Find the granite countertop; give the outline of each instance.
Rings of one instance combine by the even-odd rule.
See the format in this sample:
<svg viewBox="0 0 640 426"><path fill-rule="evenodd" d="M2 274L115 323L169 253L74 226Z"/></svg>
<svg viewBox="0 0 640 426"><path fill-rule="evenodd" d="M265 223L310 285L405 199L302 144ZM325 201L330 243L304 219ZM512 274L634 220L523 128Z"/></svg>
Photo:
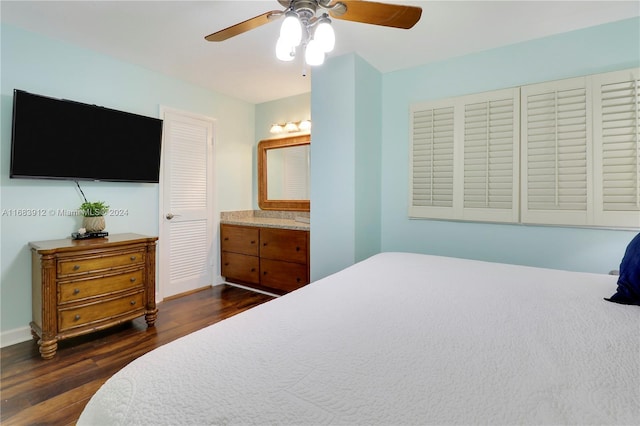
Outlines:
<svg viewBox="0 0 640 426"><path fill-rule="evenodd" d="M301 220L309 220L309 212L294 212L272 211L250 210L248 211L243 211L221 212L221 223L226 224L250 226L254 226L300 230L310 230L310 224ZM300 220L296 220L298 217Z"/></svg>

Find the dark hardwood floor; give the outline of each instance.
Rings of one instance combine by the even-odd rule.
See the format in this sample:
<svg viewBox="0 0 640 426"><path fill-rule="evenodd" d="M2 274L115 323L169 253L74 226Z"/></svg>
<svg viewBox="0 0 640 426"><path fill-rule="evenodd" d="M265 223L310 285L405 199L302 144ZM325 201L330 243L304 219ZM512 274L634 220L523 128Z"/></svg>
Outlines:
<svg viewBox="0 0 640 426"><path fill-rule="evenodd" d="M272 299L272 297L227 285L221 285L158 304L159 312L155 327L147 329L144 317L103 331L59 342L56 356L50 360L41 360L36 341L24 342L1 349L0 418L2 425L74 425L88 400L107 379L124 366L136 358L153 349L185 335Z"/></svg>

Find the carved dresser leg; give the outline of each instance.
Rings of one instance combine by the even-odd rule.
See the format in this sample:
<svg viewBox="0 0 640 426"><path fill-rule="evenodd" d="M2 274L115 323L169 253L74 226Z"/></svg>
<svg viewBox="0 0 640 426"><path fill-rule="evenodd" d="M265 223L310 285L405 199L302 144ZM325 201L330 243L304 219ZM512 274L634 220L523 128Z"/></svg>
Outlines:
<svg viewBox="0 0 640 426"><path fill-rule="evenodd" d="M54 357L56 353L57 349L57 339L47 340L46 341L41 339L38 343L39 345L39 350L43 359L50 359Z"/></svg>
<svg viewBox="0 0 640 426"><path fill-rule="evenodd" d="M148 327L153 327L155 326L155 322L157 318L158 309L154 308L153 310L147 310L145 314L145 319L147 323Z"/></svg>

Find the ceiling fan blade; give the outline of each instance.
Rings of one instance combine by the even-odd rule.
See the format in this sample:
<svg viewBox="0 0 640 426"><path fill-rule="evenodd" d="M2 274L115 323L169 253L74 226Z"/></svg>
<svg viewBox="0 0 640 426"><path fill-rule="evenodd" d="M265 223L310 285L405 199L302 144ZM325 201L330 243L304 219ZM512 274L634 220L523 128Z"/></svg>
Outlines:
<svg viewBox="0 0 640 426"><path fill-rule="evenodd" d="M329 11L332 18L376 25L407 29L411 28L419 21L422 11L421 7L391 4L367 1L353 0L341 0L339 3L346 5L346 11L342 14L338 11Z"/></svg>
<svg viewBox="0 0 640 426"><path fill-rule="evenodd" d="M234 25L213 33L205 37L206 41L216 42L220 42L258 27L268 23L284 14L283 12L278 10L272 10Z"/></svg>

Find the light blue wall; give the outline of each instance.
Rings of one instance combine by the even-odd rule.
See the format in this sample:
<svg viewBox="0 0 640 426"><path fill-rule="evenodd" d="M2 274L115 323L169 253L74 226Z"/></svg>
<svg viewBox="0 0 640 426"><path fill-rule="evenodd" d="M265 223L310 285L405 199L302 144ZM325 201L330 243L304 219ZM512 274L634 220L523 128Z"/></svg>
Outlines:
<svg viewBox="0 0 640 426"><path fill-rule="evenodd" d="M13 89L17 88L40 94L76 100L158 118L160 105L205 115L215 119L215 173L216 211L252 209L252 191L255 106L103 55L13 27L1 25L0 172L0 209L4 211L27 208L52 209L75 209L81 204L81 197L72 181L54 181L9 179L11 119ZM1 247L0 316L1 332L26 327L31 319L31 261L27 243L31 241L65 238L80 226L80 218L67 216L19 217L6 214L0 218ZM90 200L104 200L113 208L129 210L126 217L107 217L107 229L110 233L133 232L150 235L159 235L158 184L87 182L80 185Z"/></svg>
<svg viewBox="0 0 640 426"><path fill-rule="evenodd" d="M313 73L311 97L311 107L313 124L310 160L311 166L311 232L310 236L311 276L312 280L320 278L354 263L355 259L355 173L356 131L355 70L356 56L352 54L328 59L322 67L314 68Z"/></svg>
<svg viewBox="0 0 640 426"><path fill-rule="evenodd" d="M320 278L379 252L381 240L380 192L381 138L381 111L382 75L354 53L335 58L331 58L321 67L314 69L312 85L313 142L311 149L311 270L312 280Z"/></svg>
<svg viewBox="0 0 640 426"><path fill-rule="evenodd" d="M314 123L314 148L312 152L312 250L312 275L318 279L354 262L355 246L362 250L368 245L368 251L409 251L563 269L605 273L618 267L626 246L636 233L631 231L416 220L408 219L409 109L411 103L588 74L640 66L640 19L632 19L478 53L410 69L382 75L381 122L381 242L379 250L376 241L366 241L365 233L359 232L355 238L356 220L361 218L351 201L356 197L356 179L361 163L358 135L368 133L368 127L377 125L367 120L352 120L356 114L354 108L364 106L369 93L358 91L354 71L359 60L352 54L330 59L321 69L314 71L311 100Z"/></svg>
<svg viewBox="0 0 640 426"><path fill-rule="evenodd" d="M408 219L409 105L414 102L485 91L626 68L640 65L640 19L632 19L492 50L407 70L383 75L383 131L382 246L385 251L410 251L563 269L605 273L618 267L626 246L636 233L630 231L449 222Z"/></svg>
<svg viewBox="0 0 640 426"><path fill-rule="evenodd" d="M355 261L363 260L380 251L381 247L381 190L382 116L382 76L379 72L360 57L355 56L355 122L357 130L355 138Z"/></svg>

